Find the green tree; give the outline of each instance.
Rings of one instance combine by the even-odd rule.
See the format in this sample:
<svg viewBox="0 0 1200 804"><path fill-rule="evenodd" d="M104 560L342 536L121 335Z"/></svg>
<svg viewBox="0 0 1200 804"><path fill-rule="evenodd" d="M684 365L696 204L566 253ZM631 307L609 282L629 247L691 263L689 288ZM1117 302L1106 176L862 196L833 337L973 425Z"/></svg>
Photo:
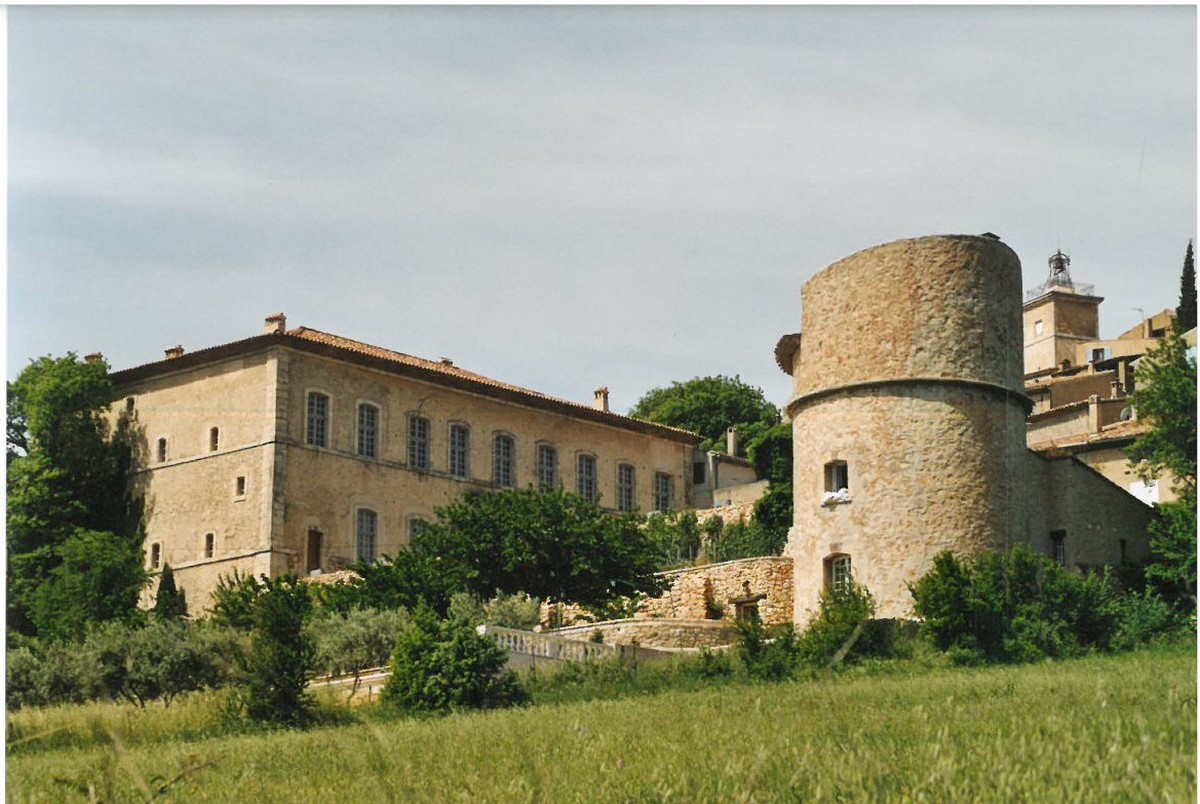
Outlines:
<svg viewBox="0 0 1200 804"><path fill-rule="evenodd" d="M161 572L155 602L155 615L157 620L178 620L187 616L186 596L184 591L177 589L174 579L173 572L169 564L165 564Z"/></svg>
<svg viewBox="0 0 1200 804"><path fill-rule="evenodd" d="M1197 312L1196 308L1197 296L1195 277L1193 246L1192 241L1189 240L1185 256L1185 260L1181 278L1180 298L1176 312L1176 331L1182 334L1197 326Z"/></svg>
<svg viewBox="0 0 1200 804"><path fill-rule="evenodd" d="M309 679L314 675L316 664L316 649L311 637L303 627L312 607L308 587L292 575L270 580L263 576L262 583L265 588L253 603L253 625L249 652L243 662L243 668L247 676L245 695L246 712L250 719L274 725L302 726L310 722L313 712L313 700L306 690Z"/></svg>
<svg viewBox="0 0 1200 804"><path fill-rule="evenodd" d="M1157 505L1161 516L1150 525L1151 562L1146 569L1146 577L1169 599L1195 607L1197 584L1196 528L1197 375L1195 359L1178 333L1172 332L1140 361L1137 371L1137 388L1132 399L1138 418L1148 422L1149 430L1134 441L1127 453L1142 478L1156 478L1168 472L1172 475L1176 501Z"/></svg>
<svg viewBox="0 0 1200 804"><path fill-rule="evenodd" d="M510 593L525 592L537 598L573 602L596 608L633 591L657 592L656 549L634 515L615 516L577 495L557 490L528 490L467 495L445 508L437 510L439 520L413 539L411 552L423 557L448 578L454 578L459 587L482 597L500 592Z"/></svg>
<svg viewBox="0 0 1200 804"><path fill-rule="evenodd" d="M58 571L64 564L66 545L80 533L107 533L128 543L115 552L131 564L121 574L129 576L141 570L140 510L126 494L126 475L129 464L128 431L110 436L105 415L112 390L105 363L80 361L73 353L61 358L44 357L31 362L7 388L7 483L8 630L32 635L37 627L32 612L42 586L53 580L57 591L75 585L87 586L87 580L71 581ZM75 607L74 612L94 614L104 608ZM120 589L113 589L112 599L128 599ZM100 575L75 563L95 581ZM80 536L81 542L95 542L95 536ZM65 626L63 618L56 618L58 630ZM48 621L43 601L42 621Z"/></svg>
<svg viewBox="0 0 1200 804"><path fill-rule="evenodd" d="M81 529L72 534L58 551L60 561L33 591L30 615L39 635L56 639L81 638L91 624L111 621L129 622L140 618L137 603L146 579L140 548L134 547L129 540L106 531L90 531Z"/></svg>
<svg viewBox="0 0 1200 804"><path fill-rule="evenodd" d="M630 413L632 417L688 430L702 436L701 449L724 451L725 435L730 427L737 426L740 434L739 456L744 457L746 447L779 421L779 410L765 399L762 390L742 382L740 378L718 375L671 383L670 387L653 389L641 397Z"/></svg>

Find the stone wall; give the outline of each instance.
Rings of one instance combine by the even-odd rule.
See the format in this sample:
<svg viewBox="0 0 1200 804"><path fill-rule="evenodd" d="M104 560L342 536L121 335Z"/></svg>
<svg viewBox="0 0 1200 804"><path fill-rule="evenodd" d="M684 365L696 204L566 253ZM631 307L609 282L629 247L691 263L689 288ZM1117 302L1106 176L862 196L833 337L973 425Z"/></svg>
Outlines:
<svg viewBox="0 0 1200 804"><path fill-rule="evenodd" d="M553 634L571 639L592 640L598 633L605 644L620 645L635 645L646 648L681 649L693 649L705 647L718 647L734 643L738 637L736 627L729 621L642 618L585 624L556 629Z"/></svg>
<svg viewBox="0 0 1200 804"><path fill-rule="evenodd" d="M732 600L750 595L766 595L757 604L760 619L769 626L791 622L793 603L792 560L781 556L772 556L725 562L663 573L664 580L671 585L661 597L644 600L639 606L637 617L682 619L691 620L718 619L732 623L736 612ZM718 608L721 612L719 618L713 616Z"/></svg>

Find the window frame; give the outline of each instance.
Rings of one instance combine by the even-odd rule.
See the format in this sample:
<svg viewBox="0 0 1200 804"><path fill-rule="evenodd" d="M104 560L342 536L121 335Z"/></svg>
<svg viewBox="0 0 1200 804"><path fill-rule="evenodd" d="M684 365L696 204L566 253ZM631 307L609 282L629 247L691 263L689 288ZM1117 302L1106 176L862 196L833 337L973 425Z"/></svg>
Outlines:
<svg viewBox="0 0 1200 804"><path fill-rule="evenodd" d="M162 542L153 542L150 546L150 569L155 570L160 569L162 565Z"/></svg>
<svg viewBox="0 0 1200 804"><path fill-rule="evenodd" d="M375 509L364 506L356 507L355 516L355 554L358 561L373 563L378 559L379 530L379 514ZM367 522L370 526L369 531L363 527Z"/></svg>
<svg viewBox="0 0 1200 804"><path fill-rule="evenodd" d="M453 477L467 480L470 476L470 426L460 422L451 422L448 428L448 473ZM461 435L461 440L455 437Z"/></svg>
<svg viewBox="0 0 1200 804"><path fill-rule="evenodd" d="M358 457L374 460L379 459L380 425L382 415L380 406L372 402L366 401L360 401L356 406L355 450ZM370 412L372 420L367 427L364 422L364 413Z"/></svg>
<svg viewBox="0 0 1200 804"><path fill-rule="evenodd" d="M203 557L206 559L211 559L215 557L216 536L215 532L209 531L204 534L203 551Z"/></svg>
<svg viewBox="0 0 1200 804"><path fill-rule="evenodd" d="M499 488L515 489L516 469L516 440L514 436L508 433L496 433L493 438L493 447L492 451L493 461L493 485ZM501 454L501 444L505 445L504 455Z"/></svg>
<svg viewBox="0 0 1200 804"><path fill-rule="evenodd" d="M161 437L157 439L157 450L156 455L157 459L157 463L167 463L169 453L168 446L168 439L165 437Z"/></svg>
<svg viewBox="0 0 1200 804"><path fill-rule="evenodd" d="M617 465L616 490L616 498L617 510L621 512L630 512L636 510L636 469L633 464L622 462ZM624 477L628 473L628 478Z"/></svg>
<svg viewBox="0 0 1200 804"><path fill-rule="evenodd" d="M668 513L673 510L674 494L674 479L670 473L664 472L655 472L653 489L655 510L664 513Z"/></svg>
<svg viewBox="0 0 1200 804"><path fill-rule="evenodd" d="M835 493L844 489L849 491L849 482L848 463L844 460L837 459L824 463L824 475L825 491L829 493Z"/></svg>
<svg viewBox="0 0 1200 804"><path fill-rule="evenodd" d="M825 566L825 586L827 591L834 594L845 591L853 580L853 568L852 555L845 553L837 553L826 557L823 562Z"/></svg>
<svg viewBox="0 0 1200 804"><path fill-rule="evenodd" d="M323 391L315 390L308 390L305 397L305 445L324 449L328 449L330 445L330 426L332 407L332 400L331 395ZM323 403L323 409L319 411L314 410L315 404L319 401Z"/></svg>
<svg viewBox="0 0 1200 804"><path fill-rule="evenodd" d="M557 487L559 479L559 470L558 449L552 444L544 442L536 444L536 476L538 488L542 490L551 490Z"/></svg>
<svg viewBox="0 0 1200 804"><path fill-rule="evenodd" d="M576 472L577 478L576 489L578 496L594 504L598 498L598 461L595 455L588 453L578 453L576 464ZM589 467L585 473L584 469L585 465Z"/></svg>
<svg viewBox="0 0 1200 804"><path fill-rule="evenodd" d="M1067 532L1064 528L1051 531L1050 536L1051 547L1050 554L1052 558L1059 566L1066 567L1066 542Z"/></svg>
<svg viewBox="0 0 1200 804"><path fill-rule="evenodd" d="M407 417L407 465L410 470L424 472L429 472L431 467L430 454L430 443L431 423L429 418L415 413L410 413Z"/></svg>
<svg viewBox="0 0 1200 804"><path fill-rule="evenodd" d="M219 451L220 435L220 428L217 426L213 426L209 429L208 452L213 453Z"/></svg>

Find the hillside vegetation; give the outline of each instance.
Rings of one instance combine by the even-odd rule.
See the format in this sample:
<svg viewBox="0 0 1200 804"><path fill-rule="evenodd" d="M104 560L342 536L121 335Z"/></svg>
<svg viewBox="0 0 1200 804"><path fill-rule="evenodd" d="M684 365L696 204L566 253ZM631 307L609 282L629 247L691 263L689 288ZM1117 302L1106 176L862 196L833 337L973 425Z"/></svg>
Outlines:
<svg viewBox="0 0 1200 804"><path fill-rule="evenodd" d="M369 707L341 715L344 723L300 731L233 731L221 717L221 692L196 694L166 709L101 704L22 711L8 715L7 793L9 801L74 801L89 797L107 801L144 801L179 775L167 798L177 801L728 801L829 800L1034 801L1195 801L1196 660L1194 643L1126 654L1015 666L975 668L867 663L830 677L779 683L734 682L709 688L425 719L392 719Z"/></svg>

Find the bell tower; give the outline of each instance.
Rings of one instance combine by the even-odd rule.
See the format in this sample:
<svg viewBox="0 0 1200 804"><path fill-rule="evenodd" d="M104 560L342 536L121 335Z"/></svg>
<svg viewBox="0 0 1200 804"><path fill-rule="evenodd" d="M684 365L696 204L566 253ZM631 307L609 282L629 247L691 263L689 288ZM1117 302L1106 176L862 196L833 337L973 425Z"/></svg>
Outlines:
<svg viewBox="0 0 1200 804"><path fill-rule="evenodd" d="M1077 364L1077 346L1085 342L1099 340L1098 308L1103 299L1094 295L1092 286L1074 282L1070 274L1070 257L1059 250L1048 259L1050 272L1046 282L1026 292L1023 307L1024 352L1024 371L1026 375L1047 373Z"/></svg>

